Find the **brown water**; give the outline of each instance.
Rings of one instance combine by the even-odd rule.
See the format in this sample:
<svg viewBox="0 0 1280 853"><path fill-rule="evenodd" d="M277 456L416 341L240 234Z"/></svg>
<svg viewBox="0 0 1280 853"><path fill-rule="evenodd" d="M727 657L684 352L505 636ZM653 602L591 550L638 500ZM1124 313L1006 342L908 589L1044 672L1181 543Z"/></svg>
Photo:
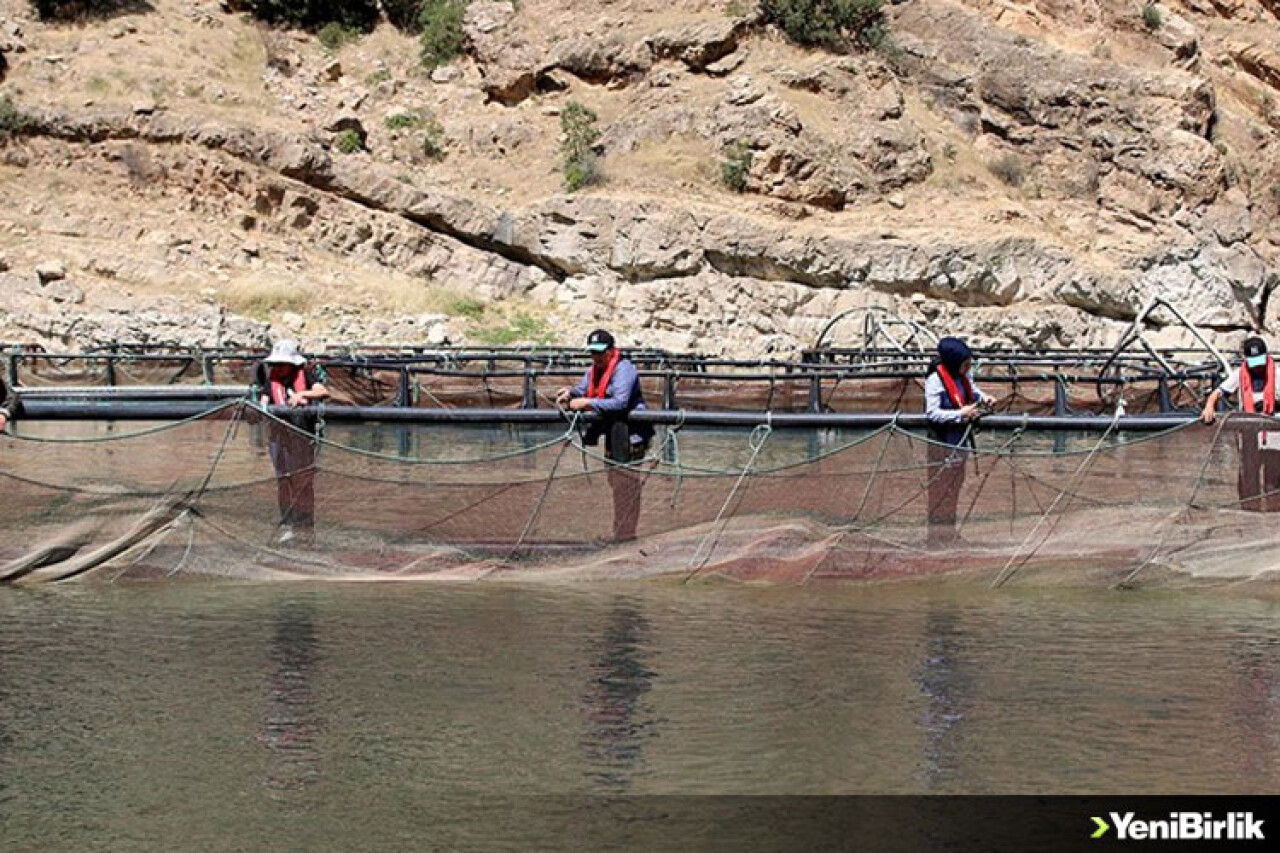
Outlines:
<svg viewBox="0 0 1280 853"><path fill-rule="evenodd" d="M7 850L323 850L428 849L427 838L451 849L496 849L497 824L470 819L524 795L908 793L1263 793L1280 789L1280 604L1203 593L961 589L920 586L802 589L645 585L540 586L153 584L0 591L0 848ZM529 848L526 827L504 827Z"/></svg>

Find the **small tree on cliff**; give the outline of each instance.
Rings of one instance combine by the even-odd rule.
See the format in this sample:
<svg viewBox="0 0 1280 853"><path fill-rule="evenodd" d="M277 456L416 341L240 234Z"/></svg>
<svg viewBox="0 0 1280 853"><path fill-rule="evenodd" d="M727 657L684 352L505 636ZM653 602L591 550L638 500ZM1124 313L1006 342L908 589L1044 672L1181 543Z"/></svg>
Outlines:
<svg viewBox="0 0 1280 853"><path fill-rule="evenodd" d="M463 26L467 0L422 0L418 17L421 58L424 67L433 68L451 61L462 53L465 42Z"/></svg>
<svg viewBox="0 0 1280 853"><path fill-rule="evenodd" d="M862 47L875 48L883 44L888 33L882 0L761 0L760 7L764 20L777 26L793 41L805 45L838 48L850 41Z"/></svg>
<svg viewBox="0 0 1280 853"><path fill-rule="evenodd" d="M567 192L573 192L583 187L597 182L600 176L594 146L602 134L596 124L598 117L593 110L575 101L570 101L562 111L560 119L562 135L561 148L563 167L564 187Z"/></svg>

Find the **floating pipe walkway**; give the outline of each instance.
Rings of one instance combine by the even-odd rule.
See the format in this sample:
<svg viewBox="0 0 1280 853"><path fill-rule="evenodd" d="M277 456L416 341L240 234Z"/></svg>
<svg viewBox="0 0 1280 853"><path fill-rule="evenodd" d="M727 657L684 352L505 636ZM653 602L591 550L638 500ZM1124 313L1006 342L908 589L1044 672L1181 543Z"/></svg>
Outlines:
<svg viewBox="0 0 1280 853"><path fill-rule="evenodd" d="M743 428L767 425L774 429L875 429L893 423L906 429L924 429L929 425L923 413L792 413L661 410L648 409L631 413L631 422L657 425L720 428ZM486 408L440 409L381 406L327 406L310 408L330 423L378 422L414 424L495 425L563 425L567 417L557 409L500 409ZM81 402L30 399L23 402L22 419L70 421L102 420L123 421L166 421L193 418L226 405L225 401ZM983 430L1100 431L1113 427L1120 432L1145 432L1166 430L1192 422L1198 417L1196 413L1175 413L1163 415L1108 416L1094 415L985 415L980 422ZM273 406L268 411L282 417L295 410ZM589 422L595 416L585 415L582 420Z"/></svg>

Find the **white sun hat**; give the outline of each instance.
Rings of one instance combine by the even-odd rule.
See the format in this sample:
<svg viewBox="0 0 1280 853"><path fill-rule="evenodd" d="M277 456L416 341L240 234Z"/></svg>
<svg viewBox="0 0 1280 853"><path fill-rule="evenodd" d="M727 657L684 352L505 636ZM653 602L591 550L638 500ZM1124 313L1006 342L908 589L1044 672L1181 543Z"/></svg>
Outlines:
<svg viewBox="0 0 1280 853"><path fill-rule="evenodd" d="M299 353L296 341L289 339L282 339L275 343L270 354L264 361L268 364L291 364L297 366L305 365L305 358Z"/></svg>

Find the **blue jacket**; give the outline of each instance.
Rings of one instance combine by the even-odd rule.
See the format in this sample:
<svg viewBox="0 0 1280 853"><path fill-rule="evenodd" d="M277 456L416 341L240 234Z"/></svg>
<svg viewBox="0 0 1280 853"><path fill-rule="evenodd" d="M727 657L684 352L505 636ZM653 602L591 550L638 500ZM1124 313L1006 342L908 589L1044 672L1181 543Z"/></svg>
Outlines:
<svg viewBox="0 0 1280 853"><path fill-rule="evenodd" d="M611 420L626 417L630 412L647 408L644 400L637 369L627 358L620 358L611 377L604 397L592 401L592 410L603 417L584 432L584 442L594 446L607 429ZM653 426L646 424L628 424L632 444L650 440L654 434ZM579 382L571 390L571 396L575 398L587 396L592 371L589 367Z"/></svg>

